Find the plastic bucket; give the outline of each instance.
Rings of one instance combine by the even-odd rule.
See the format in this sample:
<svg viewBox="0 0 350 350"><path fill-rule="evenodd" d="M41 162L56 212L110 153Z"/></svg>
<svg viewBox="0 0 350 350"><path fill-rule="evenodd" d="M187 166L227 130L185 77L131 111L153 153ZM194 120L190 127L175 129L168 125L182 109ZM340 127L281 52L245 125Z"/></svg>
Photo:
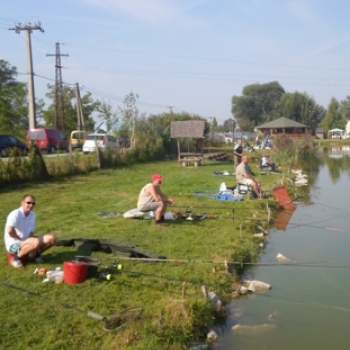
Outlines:
<svg viewBox="0 0 350 350"><path fill-rule="evenodd" d="M64 282L68 283L69 284L76 284L81 283L85 281L87 277L88 269L89 265L83 262L69 261L64 261Z"/></svg>
<svg viewBox="0 0 350 350"><path fill-rule="evenodd" d="M292 201L292 200L288 194L288 193L284 185L282 185L272 190L275 197L278 203L283 209L290 210L292 211L296 209L296 207Z"/></svg>

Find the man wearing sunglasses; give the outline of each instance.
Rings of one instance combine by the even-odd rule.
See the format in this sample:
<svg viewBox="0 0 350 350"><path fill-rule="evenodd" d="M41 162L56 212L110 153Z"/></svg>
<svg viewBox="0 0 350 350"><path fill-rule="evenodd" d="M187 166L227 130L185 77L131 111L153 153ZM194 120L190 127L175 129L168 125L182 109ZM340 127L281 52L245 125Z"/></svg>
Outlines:
<svg viewBox="0 0 350 350"><path fill-rule="evenodd" d="M163 180L162 176L159 174L152 174L152 182L144 186L141 190L138 198L137 207L140 211L144 212L155 211L156 226L160 227L163 226L164 218L164 214L168 205L172 205L176 202L174 200L166 195L161 191L160 186Z"/></svg>
<svg viewBox="0 0 350 350"><path fill-rule="evenodd" d="M39 236L34 236L34 234L36 223L36 215L33 211L35 204L35 197L31 195L25 195L22 199L20 207L10 212L7 218L4 237L6 249L8 252L14 255L11 261L12 266L18 268L23 267L21 257L28 256L30 260L34 260L39 263L43 263L44 261L40 254L54 245L56 239L54 235L50 234L47 234Z"/></svg>

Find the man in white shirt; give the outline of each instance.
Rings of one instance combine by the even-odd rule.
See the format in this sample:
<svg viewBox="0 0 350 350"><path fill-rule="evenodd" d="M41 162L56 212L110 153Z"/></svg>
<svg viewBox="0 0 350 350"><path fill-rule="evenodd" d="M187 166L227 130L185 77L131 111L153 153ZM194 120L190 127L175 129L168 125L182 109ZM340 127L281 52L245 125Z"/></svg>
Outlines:
<svg viewBox="0 0 350 350"><path fill-rule="evenodd" d="M235 173L237 182L241 184L252 186L252 188L257 197L260 198L261 196L261 190L260 183L253 177L253 173L250 166L249 165L249 157L243 154L242 159L242 160L240 164L237 168Z"/></svg>
<svg viewBox="0 0 350 350"><path fill-rule="evenodd" d="M17 268L24 267L20 257L28 256L30 259L34 259L39 263L44 262L41 253L53 246L56 240L55 236L51 234L47 234L39 236L34 236L34 234L36 223L36 214L32 211L36 203L34 195L25 195L22 199L20 207L10 212L7 218L5 226L4 238L6 250L10 253L14 255L11 262L12 266Z"/></svg>

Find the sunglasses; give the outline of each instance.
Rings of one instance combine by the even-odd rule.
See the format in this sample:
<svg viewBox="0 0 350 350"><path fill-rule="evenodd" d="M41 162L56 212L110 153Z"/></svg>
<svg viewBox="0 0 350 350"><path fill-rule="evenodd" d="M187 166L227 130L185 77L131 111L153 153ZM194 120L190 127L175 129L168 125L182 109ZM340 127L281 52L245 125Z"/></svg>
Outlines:
<svg viewBox="0 0 350 350"><path fill-rule="evenodd" d="M24 202L29 205L33 205L33 206L37 203L33 202Z"/></svg>

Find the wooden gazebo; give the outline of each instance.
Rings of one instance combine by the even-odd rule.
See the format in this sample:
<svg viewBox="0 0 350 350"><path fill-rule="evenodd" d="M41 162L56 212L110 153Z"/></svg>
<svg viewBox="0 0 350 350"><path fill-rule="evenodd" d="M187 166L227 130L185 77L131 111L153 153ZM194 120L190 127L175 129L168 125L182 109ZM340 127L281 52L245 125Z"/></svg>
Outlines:
<svg viewBox="0 0 350 350"><path fill-rule="evenodd" d="M205 138L204 134L205 128L205 121L193 120L188 121L171 121L171 138L177 139L178 151L178 159L181 164L185 166L190 164L192 162L195 166L200 165L203 161L203 142L202 142ZM186 152L181 152L180 147L180 139L189 138L197 140L199 152L190 152L189 150Z"/></svg>
<svg viewBox="0 0 350 350"><path fill-rule="evenodd" d="M284 117L268 122L257 127L256 129L260 130L262 133L267 134L271 137L278 136L282 134L289 136L304 136L310 133L311 130L308 131L308 127L305 125L290 119Z"/></svg>

